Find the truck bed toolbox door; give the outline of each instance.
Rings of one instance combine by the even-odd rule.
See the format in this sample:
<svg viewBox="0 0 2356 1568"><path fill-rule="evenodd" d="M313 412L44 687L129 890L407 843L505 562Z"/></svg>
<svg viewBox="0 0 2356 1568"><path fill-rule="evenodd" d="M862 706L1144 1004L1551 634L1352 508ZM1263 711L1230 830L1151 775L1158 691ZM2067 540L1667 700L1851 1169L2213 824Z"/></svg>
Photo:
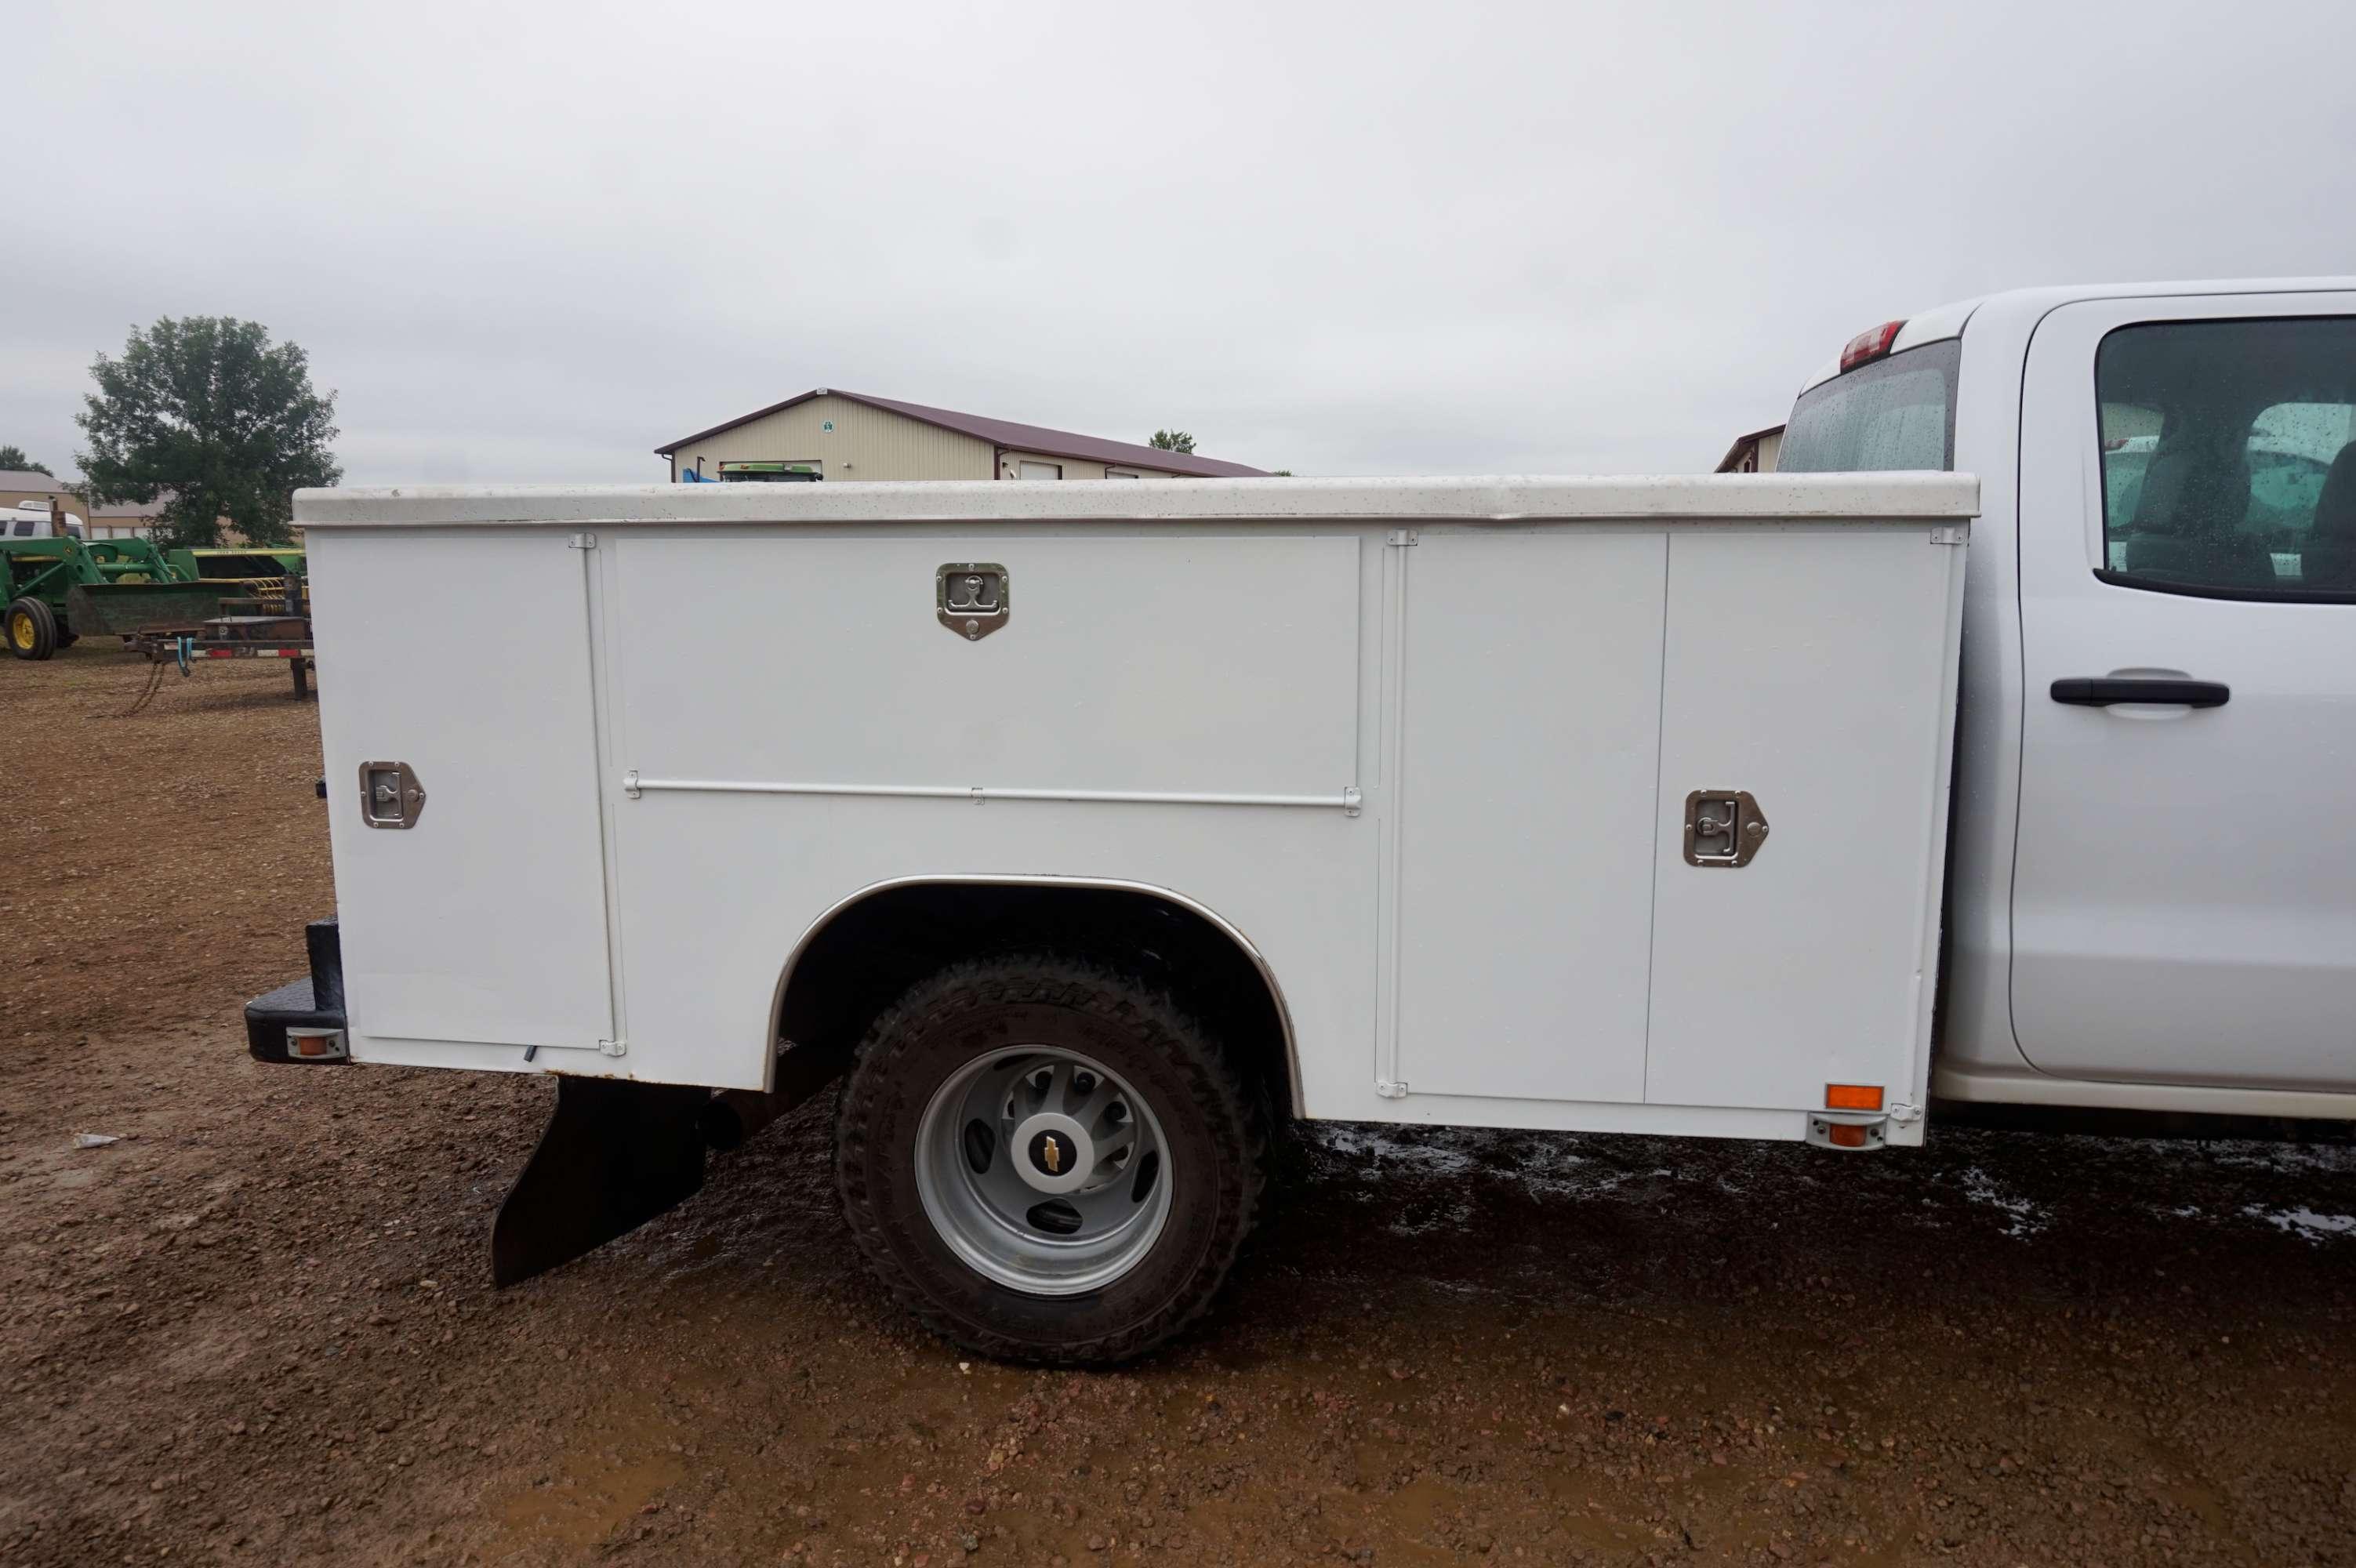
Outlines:
<svg viewBox="0 0 2356 1568"><path fill-rule="evenodd" d="M308 534L322 689L322 736L353 1053L358 1059L430 1065L521 1068L530 1047L538 1067L610 1071L615 1035L585 556L562 529L404 528L316 528ZM380 798L404 765L422 797L412 802Z"/></svg>

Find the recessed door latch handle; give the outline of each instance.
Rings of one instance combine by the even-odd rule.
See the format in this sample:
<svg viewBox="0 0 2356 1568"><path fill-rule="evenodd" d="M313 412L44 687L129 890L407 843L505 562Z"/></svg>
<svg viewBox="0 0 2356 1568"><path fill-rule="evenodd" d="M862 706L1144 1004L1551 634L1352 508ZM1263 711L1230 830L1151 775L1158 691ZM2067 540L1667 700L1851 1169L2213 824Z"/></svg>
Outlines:
<svg viewBox="0 0 2356 1568"><path fill-rule="evenodd" d="M1690 865L1738 868L1748 865L1762 846L1770 827L1752 794L1742 790L1708 789L1692 791L1686 799L1684 823L1684 857Z"/></svg>
<svg viewBox="0 0 2356 1568"><path fill-rule="evenodd" d="M2196 708L2222 707L2230 699L2230 687L2224 683L2176 677L2058 678L2051 685L2051 696L2055 702L2072 705L2109 706L2118 704L2182 705Z"/></svg>
<svg viewBox="0 0 2356 1568"><path fill-rule="evenodd" d="M426 793L407 764L396 761L374 760L362 763L359 769L363 822L372 828L406 829L414 825L425 803Z"/></svg>
<svg viewBox="0 0 2356 1568"><path fill-rule="evenodd" d="M977 641L1007 623L1010 613L1008 570L1001 564L986 563L950 563L937 567L936 577L937 615L941 624L969 639Z"/></svg>

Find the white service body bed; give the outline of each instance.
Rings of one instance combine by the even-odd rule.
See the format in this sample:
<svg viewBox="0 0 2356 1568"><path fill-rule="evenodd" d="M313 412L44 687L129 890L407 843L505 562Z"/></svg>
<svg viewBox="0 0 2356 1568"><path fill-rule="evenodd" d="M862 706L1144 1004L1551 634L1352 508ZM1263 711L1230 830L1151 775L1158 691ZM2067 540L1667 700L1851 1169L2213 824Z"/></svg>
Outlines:
<svg viewBox="0 0 2356 1568"><path fill-rule="evenodd" d="M1929 1050L1970 477L1913 475L1618 479L1208 480L1151 485L985 483L304 491L351 1057L369 1061L765 1088L788 966L830 916L881 886L910 881L1078 880L1155 890L1228 928L1265 966L1289 1025L1294 1104L1310 1117L1798 1138L1832 1083L1885 1088L1892 1144L1919 1142ZM1685 829L1694 791L1748 791L1770 829L1741 867L1690 865ZM937 612L943 567L1002 568L1003 621L977 638ZM362 775L369 762L406 763L426 797L407 830L365 825Z"/></svg>

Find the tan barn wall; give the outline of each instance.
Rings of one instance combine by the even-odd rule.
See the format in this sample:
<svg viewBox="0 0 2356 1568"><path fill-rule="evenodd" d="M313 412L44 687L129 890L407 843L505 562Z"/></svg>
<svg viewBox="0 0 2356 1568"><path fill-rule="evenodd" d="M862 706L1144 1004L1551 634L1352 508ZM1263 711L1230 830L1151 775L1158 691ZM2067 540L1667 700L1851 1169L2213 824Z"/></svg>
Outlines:
<svg viewBox="0 0 2356 1568"><path fill-rule="evenodd" d="M675 456L680 471L692 470L701 457L705 477L717 478L722 461L817 462L827 483L871 480L981 479L991 478L991 443L830 394L716 434L680 449ZM830 419L833 430L822 429Z"/></svg>
<svg viewBox="0 0 2356 1568"><path fill-rule="evenodd" d="M153 538L156 528L160 526L160 512L140 515L102 516L89 520L86 523L87 536L93 539ZM239 548L251 543L226 516L215 520L220 531L217 548ZM294 527L291 544L264 547L276 549L302 547L302 528Z"/></svg>
<svg viewBox="0 0 2356 1568"><path fill-rule="evenodd" d="M1771 473L1777 470L1784 431L1781 426L1750 436L1739 438L1717 468L1717 472L1748 472Z"/></svg>
<svg viewBox="0 0 2356 1568"><path fill-rule="evenodd" d="M1065 480L1086 479L1103 480L1106 477L1108 465L1099 462L1007 449L1000 456L1000 477L1011 479L1020 477L1020 464L1025 461L1061 465ZM1137 473L1141 479L1166 479L1180 477L1170 473L1151 469L1140 465L1130 465L1126 470Z"/></svg>
<svg viewBox="0 0 2356 1568"><path fill-rule="evenodd" d="M0 511L11 512L22 501L32 500L40 502L45 506L53 499L67 511L79 516L87 511L84 503L70 490L60 485L53 488L38 489L0 489Z"/></svg>

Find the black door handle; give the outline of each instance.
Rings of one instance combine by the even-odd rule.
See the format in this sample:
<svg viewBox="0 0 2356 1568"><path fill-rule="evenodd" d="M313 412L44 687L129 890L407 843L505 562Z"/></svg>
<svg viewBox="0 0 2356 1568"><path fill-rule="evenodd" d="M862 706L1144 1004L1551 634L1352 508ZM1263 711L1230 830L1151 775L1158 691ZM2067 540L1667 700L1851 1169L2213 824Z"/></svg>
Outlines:
<svg viewBox="0 0 2356 1568"><path fill-rule="evenodd" d="M2184 705L2199 708L2224 706L2230 697L2230 689L2225 683L2169 677L2060 678L2052 682L2050 693L2055 702L2076 705L2105 706L2128 703Z"/></svg>

